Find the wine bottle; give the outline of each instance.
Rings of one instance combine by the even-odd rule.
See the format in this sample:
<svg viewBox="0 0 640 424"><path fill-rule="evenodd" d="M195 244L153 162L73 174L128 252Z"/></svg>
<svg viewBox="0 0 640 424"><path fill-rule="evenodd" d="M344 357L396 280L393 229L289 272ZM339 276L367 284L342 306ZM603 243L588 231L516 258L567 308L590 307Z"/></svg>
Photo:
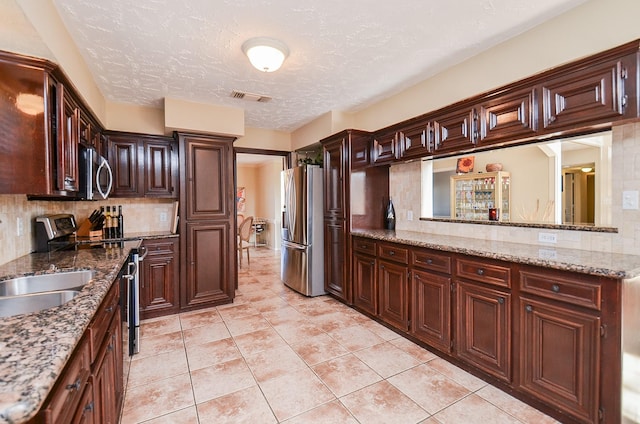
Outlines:
<svg viewBox="0 0 640 424"><path fill-rule="evenodd" d="M111 227L111 238L118 238L117 229L118 229L117 224L118 226L118 218L115 205L112 206Z"/></svg>
<svg viewBox="0 0 640 424"><path fill-rule="evenodd" d="M111 210L110 206L106 206L105 218L104 222L103 233L103 238L106 239L110 239L111 237Z"/></svg>
<svg viewBox="0 0 640 424"><path fill-rule="evenodd" d="M122 210L122 205L118 205L118 222L117 226L118 230L118 237L122 238L124 237L124 233L123 229L124 221Z"/></svg>
<svg viewBox="0 0 640 424"><path fill-rule="evenodd" d="M392 201L390 197L389 202L389 203L386 210L385 221L385 228L389 230L395 230L395 223L396 219L395 210Z"/></svg>

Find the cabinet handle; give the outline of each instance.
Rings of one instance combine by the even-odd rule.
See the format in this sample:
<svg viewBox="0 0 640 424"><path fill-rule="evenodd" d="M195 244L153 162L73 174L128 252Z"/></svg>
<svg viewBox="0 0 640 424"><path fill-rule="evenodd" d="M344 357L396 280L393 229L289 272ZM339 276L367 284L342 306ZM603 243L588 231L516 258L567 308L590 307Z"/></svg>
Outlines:
<svg viewBox="0 0 640 424"><path fill-rule="evenodd" d="M81 381L79 377L74 384L68 384L66 387L67 390L79 390L81 386Z"/></svg>
<svg viewBox="0 0 640 424"><path fill-rule="evenodd" d="M395 251L389 251L389 255L392 256L396 255L395 254Z"/></svg>
<svg viewBox="0 0 640 424"><path fill-rule="evenodd" d="M485 272L484 269L480 268L478 268L476 272L478 276L479 274L480 276L484 275Z"/></svg>
<svg viewBox="0 0 640 424"><path fill-rule="evenodd" d="M113 344L109 344L107 347L107 351L113 351L114 349L114 348Z"/></svg>
<svg viewBox="0 0 640 424"><path fill-rule="evenodd" d="M531 305L526 305L525 310L528 312L532 312L533 308Z"/></svg>
<svg viewBox="0 0 640 424"><path fill-rule="evenodd" d="M498 303L500 304L504 304L505 301L504 297L499 297L498 299Z"/></svg>
<svg viewBox="0 0 640 424"><path fill-rule="evenodd" d="M385 266L383 265L381 265L381 269L385 269Z"/></svg>
<svg viewBox="0 0 640 424"><path fill-rule="evenodd" d="M430 258L426 260L426 263L429 265L433 264L433 260Z"/></svg>
<svg viewBox="0 0 640 424"><path fill-rule="evenodd" d="M84 411L92 412L94 409L94 402L92 401L85 406Z"/></svg>
<svg viewBox="0 0 640 424"><path fill-rule="evenodd" d="M368 247L365 245L360 245L358 246L362 249L366 249Z"/></svg>
<svg viewBox="0 0 640 424"><path fill-rule="evenodd" d="M114 308L113 306L110 306L108 307L104 310L108 313L109 313L113 312Z"/></svg>
<svg viewBox="0 0 640 424"><path fill-rule="evenodd" d="M370 265L374 265L375 263L376 262L372 261L371 260Z"/></svg>
<svg viewBox="0 0 640 424"><path fill-rule="evenodd" d="M557 284L553 284L551 288L553 292L558 293L560 290L560 286Z"/></svg>

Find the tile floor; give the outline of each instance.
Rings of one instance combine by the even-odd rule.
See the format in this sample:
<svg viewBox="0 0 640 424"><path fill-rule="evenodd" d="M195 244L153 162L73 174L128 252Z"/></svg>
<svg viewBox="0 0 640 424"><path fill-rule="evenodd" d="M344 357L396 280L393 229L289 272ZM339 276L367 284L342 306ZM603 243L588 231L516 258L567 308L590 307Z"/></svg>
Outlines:
<svg viewBox="0 0 640 424"><path fill-rule="evenodd" d="M286 288L279 279L279 255L265 248L252 249L251 265L240 270L238 296L233 304L145 321L141 328L141 352L126 364L127 380L122 423L172 424L191 423L285 423L289 424L326 423L424 423L428 424L469 423L552 423L556 421L456 367L328 296L306 298Z"/></svg>

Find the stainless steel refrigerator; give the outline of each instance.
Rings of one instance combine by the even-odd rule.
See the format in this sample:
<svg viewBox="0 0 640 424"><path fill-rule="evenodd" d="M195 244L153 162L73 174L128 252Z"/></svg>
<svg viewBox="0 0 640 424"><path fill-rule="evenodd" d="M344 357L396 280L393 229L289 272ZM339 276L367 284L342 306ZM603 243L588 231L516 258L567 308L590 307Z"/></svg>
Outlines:
<svg viewBox="0 0 640 424"><path fill-rule="evenodd" d="M323 176L322 169L316 165L305 165L282 171L282 175L284 186L284 202L282 214L282 235L281 278L287 286L307 296L315 296L325 294L324 285L323 242Z"/></svg>

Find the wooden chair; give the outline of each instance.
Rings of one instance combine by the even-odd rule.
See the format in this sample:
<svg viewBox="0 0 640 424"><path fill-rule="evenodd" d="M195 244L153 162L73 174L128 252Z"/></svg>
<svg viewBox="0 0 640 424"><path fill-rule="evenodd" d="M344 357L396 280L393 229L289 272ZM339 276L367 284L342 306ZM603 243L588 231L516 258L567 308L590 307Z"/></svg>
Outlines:
<svg viewBox="0 0 640 424"><path fill-rule="evenodd" d="M246 249L247 255L247 262L250 266L250 261L249 248L252 246L249 242L252 230L253 216L248 216L240 225L238 231L238 245L239 259L239 263L240 269L242 266L242 251Z"/></svg>
<svg viewBox="0 0 640 424"><path fill-rule="evenodd" d="M243 214L237 214L237 227L239 231L240 226L244 220L245 219Z"/></svg>

